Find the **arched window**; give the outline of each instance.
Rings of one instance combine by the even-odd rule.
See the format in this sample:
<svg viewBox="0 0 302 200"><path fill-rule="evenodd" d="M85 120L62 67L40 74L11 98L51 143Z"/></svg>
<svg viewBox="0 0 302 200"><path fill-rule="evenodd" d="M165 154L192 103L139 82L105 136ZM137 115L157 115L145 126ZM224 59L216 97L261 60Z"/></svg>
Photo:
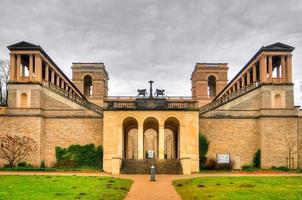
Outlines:
<svg viewBox="0 0 302 200"><path fill-rule="evenodd" d="M84 95L87 96L92 96L93 92L92 93L93 89L92 78L90 75L86 75L84 78Z"/></svg>
<svg viewBox="0 0 302 200"><path fill-rule="evenodd" d="M29 56L27 55L22 55L21 58L21 66L20 66L21 68L20 73L22 74L19 74L23 77L28 77L29 75Z"/></svg>
<svg viewBox="0 0 302 200"><path fill-rule="evenodd" d="M216 80L215 76L212 75L208 77L208 96L216 96Z"/></svg>
<svg viewBox="0 0 302 200"><path fill-rule="evenodd" d="M27 107L28 107L28 97L26 93L22 93L21 96L21 100L20 107L24 107L22 108Z"/></svg>
<svg viewBox="0 0 302 200"><path fill-rule="evenodd" d="M281 95L280 94L276 94L274 97L274 107L277 108L281 108L282 106L282 102Z"/></svg>

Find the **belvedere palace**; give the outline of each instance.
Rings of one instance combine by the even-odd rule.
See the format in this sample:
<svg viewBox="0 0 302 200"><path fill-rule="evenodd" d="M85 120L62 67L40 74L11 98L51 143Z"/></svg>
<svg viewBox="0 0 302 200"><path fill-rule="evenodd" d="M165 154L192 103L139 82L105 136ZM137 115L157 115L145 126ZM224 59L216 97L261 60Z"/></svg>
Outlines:
<svg viewBox="0 0 302 200"><path fill-rule="evenodd" d="M285 44L277 43L261 47L231 80L227 79L229 66L225 63L197 63L191 73L191 97L170 97L164 90L154 88L151 80L149 88L133 88L138 96L108 96L108 86L109 76L103 63L72 63L72 78L67 77L42 47L26 42L21 42L8 46L10 57L10 79L8 87L8 101L7 106L0 107L0 134L12 134L28 136L37 142L39 148L25 160L37 167L43 160L49 168L56 163L55 150L56 146L67 147L73 144L90 144L103 145L103 171L114 174L125 173L146 173L150 163L156 166L158 172L167 173L172 171L189 174L199 171L199 134L204 134L210 142L207 158L229 159L234 162L233 168L238 169L251 162L256 151L261 149L261 168L267 168L291 165L292 168L302 167L302 113L299 107L294 105L292 59L294 48ZM0 165L6 164L4 160L0 160Z"/></svg>

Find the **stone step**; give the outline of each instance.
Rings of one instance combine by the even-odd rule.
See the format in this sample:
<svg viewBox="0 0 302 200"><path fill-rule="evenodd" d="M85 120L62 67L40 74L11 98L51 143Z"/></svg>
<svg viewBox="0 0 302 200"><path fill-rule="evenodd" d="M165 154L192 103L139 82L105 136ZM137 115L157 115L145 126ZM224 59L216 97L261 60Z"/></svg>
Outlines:
<svg viewBox="0 0 302 200"><path fill-rule="evenodd" d="M158 174L182 174L182 169L181 164L179 159L146 159L142 160L131 159L127 160L123 160L122 162L121 171L122 174L149 174L152 165L155 166L157 175Z"/></svg>

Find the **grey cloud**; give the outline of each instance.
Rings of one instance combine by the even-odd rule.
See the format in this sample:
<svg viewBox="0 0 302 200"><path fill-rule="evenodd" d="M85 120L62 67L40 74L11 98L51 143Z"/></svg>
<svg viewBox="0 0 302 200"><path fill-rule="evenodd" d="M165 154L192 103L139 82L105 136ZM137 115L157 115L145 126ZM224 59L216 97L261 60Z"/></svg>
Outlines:
<svg viewBox="0 0 302 200"><path fill-rule="evenodd" d="M31 0L23 1L1 0L0 7L2 11L0 21L0 53L4 58L8 58L7 45L24 40L41 45L69 77L71 76L70 66L73 61L82 62L104 62L110 75L110 95L134 95L137 88L148 87L147 80L155 79L155 86L166 89L168 95L190 95L190 76L196 62L229 62L229 75L230 80L261 46L279 41L296 47L293 58L296 99L296 104L302 105L300 85L302 71L300 67L302 55L302 2L297 0L286 1L282 0L268 1L258 0L254 1L244 0L217 1L191 0L109 0L92 0L88 1L76 0L51 0L45 1Z"/></svg>

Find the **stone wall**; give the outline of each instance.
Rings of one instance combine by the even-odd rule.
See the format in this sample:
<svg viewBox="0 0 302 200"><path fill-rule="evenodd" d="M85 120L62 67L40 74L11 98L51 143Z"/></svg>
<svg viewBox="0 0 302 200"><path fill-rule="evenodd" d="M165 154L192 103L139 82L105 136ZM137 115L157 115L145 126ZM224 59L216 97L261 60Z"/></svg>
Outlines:
<svg viewBox="0 0 302 200"><path fill-rule="evenodd" d="M43 119L41 117L11 116L0 116L0 122L1 126L0 135L8 134L13 135L21 135L29 137L36 141L37 143L38 150L30 155L26 160L27 162L31 163L36 166L40 166L41 157L43 146L41 143L43 131L42 127L43 123ZM0 160L0 166L2 166L7 163L3 160Z"/></svg>
<svg viewBox="0 0 302 200"><path fill-rule="evenodd" d="M45 160L47 166L52 166L56 163L55 152L55 146L68 147L73 144L92 144L98 145L102 144L103 139L102 136L102 119L100 118L52 118L33 117L5 116L0 116L1 129L0 134L24 135L33 139L38 143L38 150L29 156L25 161L34 165L35 166L40 166L40 161ZM4 160L0 160L0 166L6 163Z"/></svg>
<svg viewBox="0 0 302 200"><path fill-rule="evenodd" d="M217 119L207 119L203 118L205 119L200 119L200 132L206 136L210 142L209 149L207 156L210 158L216 158L216 154L220 154L229 153L231 158L234 162L234 168L240 168L246 164L250 164L255 153L260 147L260 140L257 121L256 119L229 119L225 118Z"/></svg>
<svg viewBox="0 0 302 200"><path fill-rule="evenodd" d="M298 167L301 168L302 168L302 111L300 111L300 115L298 119L298 146L297 144L298 150Z"/></svg>
<svg viewBox="0 0 302 200"><path fill-rule="evenodd" d="M98 145L102 144L103 139L102 136L102 118L74 118L45 118L44 135L45 133L45 155L44 159L47 166L52 166L56 163L55 152L55 147L59 146L64 148L68 147L73 144L81 144L81 145L93 143L93 144Z"/></svg>
<svg viewBox="0 0 302 200"><path fill-rule="evenodd" d="M45 160L47 166L52 166L56 163L55 152L55 146L67 147L73 144L81 144L81 145L93 143L97 145L102 144L103 138L103 130L102 119L100 115L77 104L66 98L36 84L22 84L18 85L14 84L9 86L9 99L7 112L0 113L0 123L1 127L0 134L8 134L25 135L35 140L38 144L38 151L31 155L26 161L36 166L40 166L40 161ZM18 106L18 94L21 91L28 92L30 99L28 107L22 108ZM0 164L1 165L5 164L4 163L3 159Z"/></svg>
<svg viewBox="0 0 302 200"><path fill-rule="evenodd" d="M293 142L296 143L297 141L297 118L290 118L270 117L267 117L259 119L259 128L261 135L261 154L262 168L269 168L273 166L287 166L286 158L288 157L288 145ZM294 145L292 152L294 158L294 162L297 163L297 145Z"/></svg>

